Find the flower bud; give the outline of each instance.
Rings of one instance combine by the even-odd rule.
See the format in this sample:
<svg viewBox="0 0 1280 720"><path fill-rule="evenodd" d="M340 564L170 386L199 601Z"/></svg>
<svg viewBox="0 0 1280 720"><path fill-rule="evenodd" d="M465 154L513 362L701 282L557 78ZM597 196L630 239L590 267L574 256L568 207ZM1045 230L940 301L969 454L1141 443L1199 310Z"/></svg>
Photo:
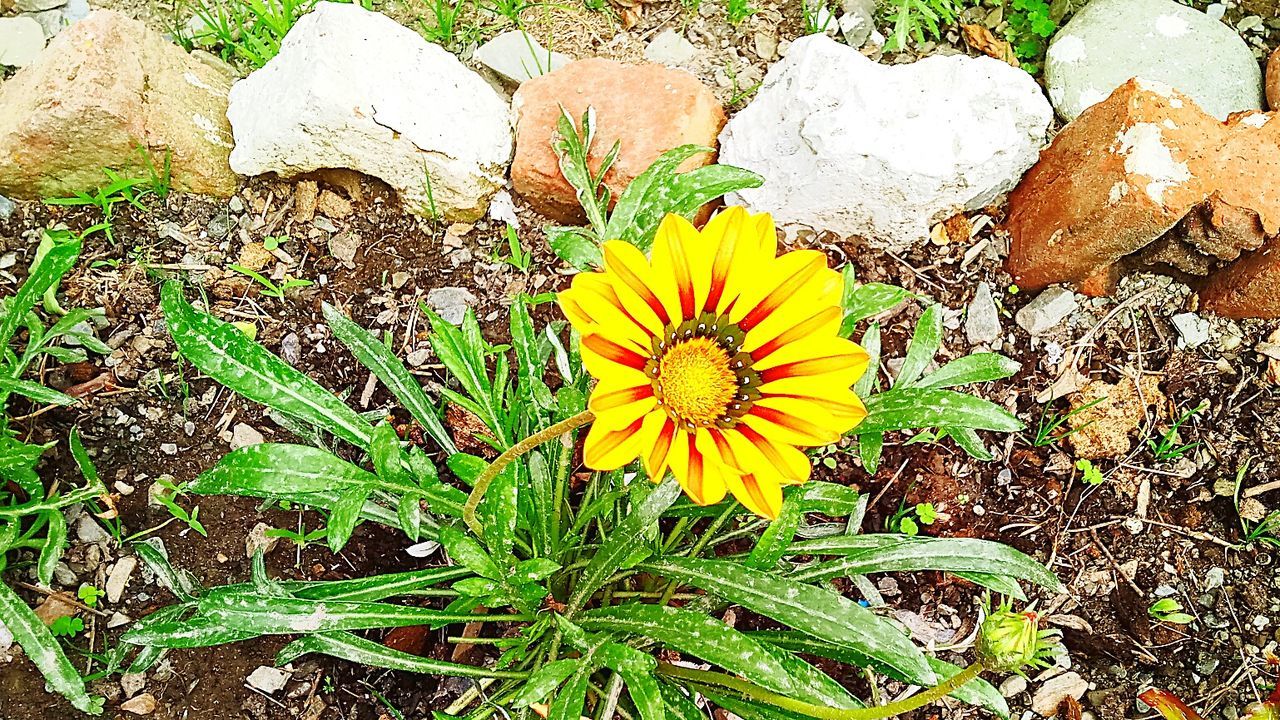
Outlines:
<svg viewBox="0 0 1280 720"><path fill-rule="evenodd" d="M988 670L1004 673L1021 673L1025 667L1035 668L1049 665L1047 659L1052 653L1052 631L1039 631L1038 614L1029 609L1023 612L1014 612L1007 603L988 614L979 631L976 646L979 659Z"/></svg>

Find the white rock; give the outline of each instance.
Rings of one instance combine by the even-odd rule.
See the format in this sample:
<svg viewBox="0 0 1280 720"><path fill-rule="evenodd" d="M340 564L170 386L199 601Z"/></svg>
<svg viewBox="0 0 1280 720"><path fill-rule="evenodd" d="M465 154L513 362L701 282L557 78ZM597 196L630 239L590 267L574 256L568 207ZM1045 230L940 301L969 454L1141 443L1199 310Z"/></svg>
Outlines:
<svg viewBox="0 0 1280 720"><path fill-rule="evenodd" d="M1186 312L1174 315L1170 320L1178 334L1177 346L1181 349L1195 348L1209 341L1211 324L1206 320L1195 313Z"/></svg>
<svg viewBox="0 0 1280 720"><path fill-rule="evenodd" d="M256 429L244 423L238 423L233 426L230 445L232 450L265 442L264 436Z"/></svg>
<svg viewBox="0 0 1280 720"><path fill-rule="evenodd" d="M105 583L105 593L108 601L113 604L120 602L124 592L138 564L137 558L133 556L126 556L119 559L112 568Z"/></svg>
<svg viewBox="0 0 1280 720"><path fill-rule="evenodd" d="M1045 290L1016 314L1015 319L1020 326L1032 335L1044 334L1055 327L1077 308L1077 298L1075 293L1064 288L1055 286Z"/></svg>
<svg viewBox="0 0 1280 720"><path fill-rule="evenodd" d="M150 715L157 709L158 703L155 697L150 693L144 693L127 700L120 705L120 709L126 712L136 715Z"/></svg>
<svg viewBox="0 0 1280 720"><path fill-rule="evenodd" d="M670 28L655 36L646 47L644 53L644 58L650 62L671 66L682 66L690 62L697 55L698 49L682 34L674 29Z"/></svg>
<svg viewBox="0 0 1280 720"><path fill-rule="evenodd" d="M3 656L14 645L14 637L11 631L7 628L3 622L0 622L0 656Z"/></svg>
<svg viewBox="0 0 1280 720"><path fill-rule="evenodd" d="M1057 709L1064 699L1069 696L1075 699L1081 698L1088 689L1089 685L1080 675L1074 672L1067 672L1049 679L1034 691L1032 702L1032 709L1038 714L1047 718L1056 717Z"/></svg>
<svg viewBox="0 0 1280 720"><path fill-rule="evenodd" d="M0 66L23 67L31 63L43 49L45 44L45 33L40 23L34 18L27 16L0 18Z"/></svg>
<svg viewBox="0 0 1280 720"><path fill-rule="evenodd" d="M988 57L933 56L908 65L881 65L823 35L811 35L792 42L785 59L771 67L756 98L730 121L721 135L720 162L753 170L765 176L764 186L739 192L729 202L772 213L781 225L797 225L864 237L876 246L901 249L926 239L933 224L962 211L984 207L1012 188L1037 159L1053 111L1036 82L1027 73Z"/></svg>
<svg viewBox="0 0 1280 720"><path fill-rule="evenodd" d="M460 287L444 287L431 289L428 293L425 302L446 321L456 325L463 321L467 309L475 305L477 299L470 291Z"/></svg>
<svg viewBox="0 0 1280 720"><path fill-rule="evenodd" d="M1010 698L1014 697L1026 691L1028 687L1028 682L1026 678L1020 675L1011 675L999 685L999 691L1003 697Z"/></svg>
<svg viewBox="0 0 1280 720"><path fill-rule="evenodd" d="M105 544L111 541L111 537L94 519L91 515L86 513L80 516L76 524L76 535L79 540L84 543L92 543Z"/></svg>
<svg viewBox="0 0 1280 720"><path fill-rule="evenodd" d="M535 38L522 31L512 30L500 34L479 47L473 54L473 58L509 81L518 84L562 67L574 59L562 53L549 51L541 46Z"/></svg>
<svg viewBox="0 0 1280 720"><path fill-rule="evenodd" d="M15 0L14 5L18 11L29 12L38 12L58 8L65 4L66 0Z"/></svg>
<svg viewBox="0 0 1280 720"><path fill-rule="evenodd" d="M268 666L259 666L247 677L246 681L250 686L269 694L273 694L283 689L287 684L292 674L288 671Z"/></svg>
<svg viewBox="0 0 1280 720"><path fill-rule="evenodd" d="M426 216L438 212L451 220L473 220L483 216L489 197L503 185L513 143L509 104L476 73L466 68L451 54L389 18L352 4L321 2L289 31L276 58L232 87L228 113L236 143L229 162L235 172L248 175L276 172L286 177L322 168L348 168L381 178L398 191L407 209Z"/></svg>
<svg viewBox="0 0 1280 720"><path fill-rule="evenodd" d="M990 285L986 282L981 282L976 290L974 299L969 306L965 321L966 336L970 343L975 345L992 342L1001 336L1001 324L997 307L994 301Z"/></svg>

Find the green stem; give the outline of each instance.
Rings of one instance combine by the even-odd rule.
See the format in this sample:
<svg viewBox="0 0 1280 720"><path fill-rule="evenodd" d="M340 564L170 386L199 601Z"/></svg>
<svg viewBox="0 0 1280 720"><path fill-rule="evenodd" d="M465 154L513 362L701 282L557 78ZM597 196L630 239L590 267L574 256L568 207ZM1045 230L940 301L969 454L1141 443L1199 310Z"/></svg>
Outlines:
<svg viewBox="0 0 1280 720"><path fill-rule="evenodd" d="M707 687L728 690L745 698L822 720L879 720L903 714L945 697L975 678L986 668L978 661L938 685L901 700L878 707L843 709L815 705L774 693L745 680L722 673L692 669L660 662L657 670L659 674Z"/></svg>
<svg viewBox="0 0 1280 720"><path fill-rule="evenodd" d="M503 453L478 476L463 509L463 519L475 535L483 535L483 529L476 517L477 509L489 486L505 467L517 458L542 444L590 423L594 419L594 415L589 409L559 422L517 443Z"/></svg>
<svg viewBox="0 0 1280 720"><path fill-rule="evenodd" d="M707 545L733 515L739 504L735 499L729 503L719 516L708 526L690 552L689 557L694 559L705 549ZM660 605L667 605L675 595L679 585L678 581L673 580L668 585L659 602ZM665 548L669 552L671 547Z"/></svg>

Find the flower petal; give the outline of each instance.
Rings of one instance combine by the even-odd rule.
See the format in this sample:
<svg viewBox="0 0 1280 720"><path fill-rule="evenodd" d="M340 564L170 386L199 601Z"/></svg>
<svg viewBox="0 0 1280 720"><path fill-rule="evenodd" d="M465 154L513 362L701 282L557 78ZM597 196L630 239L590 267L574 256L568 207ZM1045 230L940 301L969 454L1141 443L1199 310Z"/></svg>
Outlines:
<svg viewBox="0 0 1280 720"><path fill-rule="evenodd" d="M837 424L828 412L812 403L789 398L766 397L755 402L750 411L742 419L742 423L767 438L776 442L797 446L822 446L837 441L841 434L834 428Z"/></svg>
<svg viewBox="0 0 1280 720"><path fill-rule="evenodd" d="M783 304L802 290L805 286L827 268L826 256L817 250L799 250L781 256L755 278L754 286L747 287L729 317L748 333Z"/></svg>
<svg viewBox="0 0 1280 720"><path fill-rule="evenodd" d="M676 426L664 412L654 412L647 415L641 430L640 455L645 469L651 481L655 483L663 481L668 469L669 457L676 431Z"/></svg>
<svg viewBox="0 0 1280 720"><path fill-rule="evenodd" d="M635 346L649 348L654 334L627 311L604 273L581 273L574 278L572 287L559 293L557 298L562 309L573 326L582 334L603 334L616 340L627 339Z"/></svg>
<svg viewBox="0 0 1280 720"><path fill-rule="evenodd" d="M725 437L726 433L716 430L711 430L699 435L698 446L710 464L715 457L725 469L723 479L727 488L739 502L756 514L772 520L777 518L782 502L781 484L774 478L763 478L754 474L738 472L746 466L752 465L749 459L745 462L743 457L737 454Z"/></svg>
<svg viewBox="0 0 1280 720"><path fill-rule="evenodd" d="M652 385L648 382L638 385L612 382L608 383L602 381L593 389L587 406L596 416L593 422L613 428L628 426L638 418L642 417L654 410L657 404Z"/></svg>
<svg viewBox="0 0 1280 720"><path fill-rule="evenodd" d="M622 241L607 241L602 246L604 265L618 298L631 315L654 335L659 335L678 310L678 304L666 305L654 291L655 279L651 266L641 251L629 243Z"/></svg>
<svg viewBox="0 0 1280 720"><path fill-rule="evenodd" d="M726 438L738 457L753 458L751 466L757 475L771 475L783 484L802 484L808 480L812 471L811 461L803 452L790 445L773 442L744 424L740 424L737 428L725 432Z"/></svg>
<svg viewBox="0 0 1280 720"><path fill-rule="evenodd" d="M696 267L693 255L702 246L709 243L709 239L700 235L696 228L684 218L674 214L667 214L656 233L652 254L652 266L656 276L662 278L672 278L675 283L680 310L680 316L684 319L689 319L697 316L706 297L710 279L704 267Z"/></svg>
<svg viewBox="0 0 1280 720"><path fill-rule="evenodd" d="M584 463L593 470L606 471L615 470L635 459L639 451L640 431L643 421L643 417L620 429L610 429L607 425L593 423L584 444Z"/></svg>
<svg viewBox="0 0 1280 720"><path fill-rule="evenodd" d="M673 474L690 499L700 505L710 505L720 502L726 494L723 464L717 456L710 464L696 445L696 436L682 430L677 430L668 457L670 468ZM697 433L705 433L707 430L698 429Z"/></svg>
<svg viewBox="0 0 1280 720"><path fill-rule="evenodd" d="M710 222L703 232L722 233L713 262L711 287L706 306L714 308L717 315L730 312L749 289L758 285L775 259L777 248L777 238L772 220L768 214L750 215L740 208L729 207Z"/></svg>

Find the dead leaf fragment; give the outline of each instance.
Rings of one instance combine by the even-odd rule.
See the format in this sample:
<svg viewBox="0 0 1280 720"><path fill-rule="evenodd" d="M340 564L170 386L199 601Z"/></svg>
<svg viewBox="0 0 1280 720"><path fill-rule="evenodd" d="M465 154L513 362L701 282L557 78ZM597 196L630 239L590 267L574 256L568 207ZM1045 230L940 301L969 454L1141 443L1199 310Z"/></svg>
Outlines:
<svg viewBox="0 0 1280 720"><path fill-rule="evenodd" d="M989 29L981 25L973 24L961 24L961 29L963 37L967 45L971 49L1007 63L1016 68L1020 66L1011 44L995 37Z"/></svg>

